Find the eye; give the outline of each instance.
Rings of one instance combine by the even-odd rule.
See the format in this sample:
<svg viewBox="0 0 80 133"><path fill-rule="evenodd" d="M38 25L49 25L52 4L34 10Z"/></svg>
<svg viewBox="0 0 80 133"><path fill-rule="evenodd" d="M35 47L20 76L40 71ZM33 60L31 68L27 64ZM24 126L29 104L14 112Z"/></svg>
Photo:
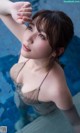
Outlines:
<svg viewBox="0 0 80 133"><path fill-rule="evenodd" d="M46 40L46 38L43 34L39 33L39 36L42 38L40 39Z"/></svg>
<svg viewBox="0 0 80 133"><path fill-rule="evenodd" d="M32 26L28 25L27 28L27 29L32 31L32 29L33 31Z"/></svg>

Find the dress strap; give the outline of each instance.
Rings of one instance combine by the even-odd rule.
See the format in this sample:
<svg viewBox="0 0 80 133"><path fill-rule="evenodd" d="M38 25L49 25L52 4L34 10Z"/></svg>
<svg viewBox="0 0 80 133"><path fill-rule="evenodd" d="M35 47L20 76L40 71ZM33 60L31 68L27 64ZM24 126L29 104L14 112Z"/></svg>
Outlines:
<svg viewBox="0 0 80 133"><path fill-rule="evenodd" d="M23 64L18 73L16 78L16 80L18 76L21 71L25 65L29 60L29 58L27 61L23 62ZM20 63L19 62L19 64L20 64Z"/></svg>
<svg viewBox="0 0 80 133"><path fill-rule="evenodd" d="M48 75L50 71L51 70L49 70L44 78L41 83L39 87L39 92L41 87L41 86Z"/></svg>

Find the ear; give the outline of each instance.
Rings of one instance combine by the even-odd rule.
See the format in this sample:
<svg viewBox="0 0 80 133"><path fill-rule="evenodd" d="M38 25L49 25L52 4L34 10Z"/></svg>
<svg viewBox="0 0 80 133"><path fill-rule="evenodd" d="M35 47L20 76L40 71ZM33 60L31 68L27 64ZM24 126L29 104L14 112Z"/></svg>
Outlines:
<svg viewBox="0 0 80 133"><path fill-rule="evenodd" d="M63 52L64 54L64 47L60 47L62 48L57 48L57 50L53 51L52 55L53 57L57 57L61 55Z"/></svg>
<svg viewBox="0 0 80 133"><path fill-rule="evenodd" d="M59 48L57 52L58 53L58 57L59 56L64 53L64 47L60 47L62 48Z"/></svg>
<svg viewBox="0 0 80 133"><path fill-rule="evenodd" d="M53 57L56 57L57 55L56 51L55 50L52 54Z"/></svg>

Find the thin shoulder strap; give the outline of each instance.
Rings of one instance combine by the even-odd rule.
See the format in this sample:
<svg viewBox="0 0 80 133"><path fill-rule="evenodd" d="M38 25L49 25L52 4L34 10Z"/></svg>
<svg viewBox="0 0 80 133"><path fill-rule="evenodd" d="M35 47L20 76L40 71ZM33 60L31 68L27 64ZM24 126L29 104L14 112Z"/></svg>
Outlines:
<svg viewBox="0 0 80 133"><path fill-rule="evenodd" d="M29 58L27 61L23 62L23 64L18 73L16 77L16 80L18 76L21 71L25 65L29 60Z"/></svg>
<svg viewBox="0 0 80 133"><path fill-rule="evenodd" d="M41 87L41 86L48 75L50 71L50 69L42 81L39 87L39 91Z"/></svg>

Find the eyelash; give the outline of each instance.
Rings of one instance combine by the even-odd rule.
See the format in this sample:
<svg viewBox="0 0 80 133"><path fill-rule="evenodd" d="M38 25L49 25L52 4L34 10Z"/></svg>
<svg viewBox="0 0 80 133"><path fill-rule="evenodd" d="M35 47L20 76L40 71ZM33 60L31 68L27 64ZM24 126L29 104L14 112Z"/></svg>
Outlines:
<svg viewBox="0 0 80 133"><path fill-rule="evenodd" d="M28 25L27 29L32 30L32 27Z"/></svg>
<svg viewBox="0 0 80 133"><path fill-rule="evenodd" d="M45 36L39 33L39 36L44 40L46 40L46 38L44 37Z"/></svg>
<svg viewBox="0 0 80 133"><path fill-rule="evenodd" d="M45 36L43 34L39 33L39 36L42 38L40 39L46 40ZM32 27L28 25L27 29L31 31L32 31Z"/></svg>

